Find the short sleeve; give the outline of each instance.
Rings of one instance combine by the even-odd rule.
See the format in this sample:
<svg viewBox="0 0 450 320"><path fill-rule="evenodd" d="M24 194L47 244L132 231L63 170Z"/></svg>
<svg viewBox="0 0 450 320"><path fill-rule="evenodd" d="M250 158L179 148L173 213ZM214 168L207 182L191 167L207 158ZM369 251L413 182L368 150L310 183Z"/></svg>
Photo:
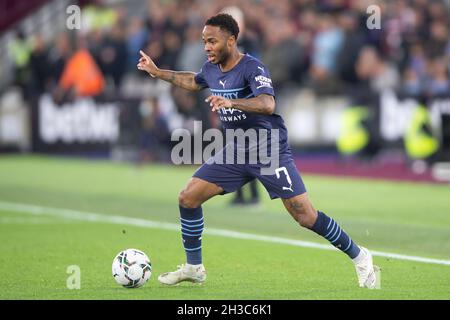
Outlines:
<svg viewBox="0 0 450 320"><path fill-rule="evenodd" d="M204 64L203 66L198 73L197 72L194 78L195 82L203 88L205 88L209 87L207 81L206 81L204 72L206 68L206 67Z"/></svg>
<svg viewBox="0 0 450 320"><path fill-rule="evenodd" d="M267 94L275 96L271 78L268 69L260 62L256 60L252 60L247 64L246 73L246 78L250 85L252 92L255 97L261 94Z"/></svg>

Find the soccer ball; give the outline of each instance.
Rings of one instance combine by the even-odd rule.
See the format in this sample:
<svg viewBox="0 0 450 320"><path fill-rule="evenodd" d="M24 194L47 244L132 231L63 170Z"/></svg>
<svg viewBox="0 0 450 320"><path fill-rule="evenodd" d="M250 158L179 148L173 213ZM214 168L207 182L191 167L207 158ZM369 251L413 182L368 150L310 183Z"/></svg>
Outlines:
<svg viewBox="0 0 450 320"><path fill-rule="evenodd" d="M119 252L114 259L112 265L112 274L117 283L126 288L136 288L145 284L150 278L152 271L152 267L148 256L142 251L135 249L126 249L126 250Z"/></svg>

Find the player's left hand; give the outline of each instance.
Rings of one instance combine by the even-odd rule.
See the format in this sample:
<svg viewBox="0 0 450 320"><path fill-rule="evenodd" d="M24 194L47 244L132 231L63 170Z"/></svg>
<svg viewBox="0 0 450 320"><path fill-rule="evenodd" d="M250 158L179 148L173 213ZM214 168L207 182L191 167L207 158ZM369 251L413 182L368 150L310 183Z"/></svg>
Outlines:
<svg viewBox="0 0 450 320"><path fill-rule="evenodd" d="M221 108L232 108L232 104L230 100L220 96L216 96L212 95L205 99L205 102L209 103L212 108L211 111L215 112L219 110Z"/></svg>

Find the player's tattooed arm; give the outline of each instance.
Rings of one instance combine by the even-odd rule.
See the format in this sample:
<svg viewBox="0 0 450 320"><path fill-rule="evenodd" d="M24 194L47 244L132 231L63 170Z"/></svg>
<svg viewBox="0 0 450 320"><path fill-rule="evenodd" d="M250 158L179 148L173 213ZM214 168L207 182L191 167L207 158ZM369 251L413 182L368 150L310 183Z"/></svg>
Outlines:
<svg viewBox="0 0 450 320"><path fill-rule="evenodd" d="M158 78L167 81L175 85L188 90L193 91L198 91L202 89L202 87L196 83L194 78L196 73L191 72L181 71L163 70L159 69L154 75Z"/></svg>
<svg viewBox="0 0 450 320"><path fill-rule="evenodd" d="M198 91L203 88L194 81L195 73L191 72L181 71L176 71L159 69L148 55L146 55L142 50L140 51L141 57L137 66L138 69L148 72L150 76L158 78L164 80L182 88L192 91Z"/></svg>
<svg viewBox="0 0 450 320"><path fill-rule="evenodd" d="M212 111L216 111L222 108L233 108L241 110L246 112L262 114L269 115L273 114L275 109L275 101L273 96L266 94L262 94L254 98L244 99L228 99L218 96L209 96L205 101L209 103L212 108Z"/></svg>

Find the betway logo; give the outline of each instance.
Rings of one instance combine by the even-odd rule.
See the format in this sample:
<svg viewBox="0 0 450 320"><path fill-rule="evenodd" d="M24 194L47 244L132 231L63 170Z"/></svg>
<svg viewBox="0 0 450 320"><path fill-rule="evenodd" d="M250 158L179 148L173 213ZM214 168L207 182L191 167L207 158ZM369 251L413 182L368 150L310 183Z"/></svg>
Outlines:
<svg viewBox="0 0 450 320"><path fill-rule="evenodd" d="M71 143L78 142L82 143L91 142L113 142L117 140L119 136L118 108L112 103L106 104L97 104L91 99L80 99L73 103L65 104L61 106L55 105L51 97L47 95L43 95L39 102L39 132L40 136L45 143L54 143L59 140L65 143Z"/></svg>

